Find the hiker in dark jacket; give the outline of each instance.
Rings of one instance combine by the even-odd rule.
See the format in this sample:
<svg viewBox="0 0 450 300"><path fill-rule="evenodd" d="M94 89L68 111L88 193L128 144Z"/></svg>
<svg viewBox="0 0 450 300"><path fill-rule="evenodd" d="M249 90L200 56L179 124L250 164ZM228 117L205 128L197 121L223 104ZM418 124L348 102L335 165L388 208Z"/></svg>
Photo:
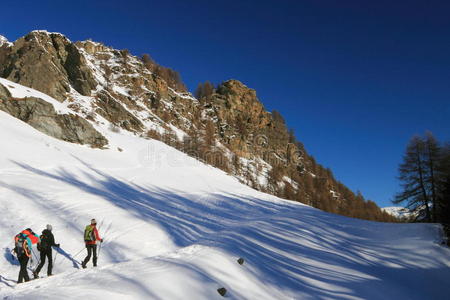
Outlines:
<svg viewBox="0 0 450 300"><path fill-rule="evenodd" d="M37 268L33 273L34 278L39 278L39 273L44 265L47 257L48 259L48 264L47 275L50 276L52 275L52 269L53 265L52 256L52 245L59 248L60 244L55 244L54 236L52 233L52 226L47 224L46 229L42 230L42 234L40 237L40 244L38 245L38 249L40 252L40 263Z"/></svg>
<svg viewBox="0 0 450 300"><path fill-rule="evenodd" d="M97 224L95 219L91 219L91 224L86 226L84 233L84 237L85 243L87 250L88 253L82 264L82 268L86 268L86 264L88 263L90 259L92 254L93 254L93 266L96 267L97 265L97 244L96 246L97 241L103 242L103 239L100 238L96 225Z"/></svg>

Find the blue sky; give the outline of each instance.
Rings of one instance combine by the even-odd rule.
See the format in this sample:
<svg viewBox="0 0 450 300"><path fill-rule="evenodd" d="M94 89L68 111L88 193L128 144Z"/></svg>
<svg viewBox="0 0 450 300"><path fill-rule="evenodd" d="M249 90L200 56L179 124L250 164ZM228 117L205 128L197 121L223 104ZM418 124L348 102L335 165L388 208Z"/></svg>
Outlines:
<svg viewBox="0 0 450 300"><path fill-rule="evenodd" d="M430 130L441 140L450 140L450 1L334 1L320 0L298 1L146 1L131 0L127 1L12 1L3 6L0 19L0 33L12 41L35 29L44 29L63 33L73 40L92 39L120 49L128 48L135 55L149 53L158 63L177 69L190 89L194 90L198 83L207 80L217 83L232 78L240 80L255 90L267 109L280 111L299 139L320 164L331 168L337 178L355 191L360 190L366 198L374 200L381 206L388 206L393 195L398 189L397 172L406 144L412 135Z"/></svg>

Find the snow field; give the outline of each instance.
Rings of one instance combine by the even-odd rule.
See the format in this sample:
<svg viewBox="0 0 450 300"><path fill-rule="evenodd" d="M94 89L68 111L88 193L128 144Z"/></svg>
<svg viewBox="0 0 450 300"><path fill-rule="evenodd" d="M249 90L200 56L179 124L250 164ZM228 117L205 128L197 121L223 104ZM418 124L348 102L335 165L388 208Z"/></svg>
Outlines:
<svg viewBox="0 0 450 300"><path fill-rule="evenodd" d="M184 154L157 141L143 139L129 135L104 131L111 143L110 149L100 150L63 142L44 135L22 122L0 111L0 139L2 143L0 158L0 227L2 256L0 266L0 296L4 299L169 299L222 299L216 289L226 287L228 299L445 299L450 291L450 250L440 245L440 227L434 224L385 224L352 219L326 213L310 207L258 192L240 183L223 172L198 162ZM19 267L10 254L15 234L28 226L39 234L48 222L53 225L56 242L61 244L61 249L57 250L54 276L16 285ZM99 267L81 270L79 263L87 253L83 249L83 230L92 217L97 219L101 236L105 238L99 257ZM242 256L246 262L241 266L235 261ZM47 273L45 266L40 275Z"/></svg>

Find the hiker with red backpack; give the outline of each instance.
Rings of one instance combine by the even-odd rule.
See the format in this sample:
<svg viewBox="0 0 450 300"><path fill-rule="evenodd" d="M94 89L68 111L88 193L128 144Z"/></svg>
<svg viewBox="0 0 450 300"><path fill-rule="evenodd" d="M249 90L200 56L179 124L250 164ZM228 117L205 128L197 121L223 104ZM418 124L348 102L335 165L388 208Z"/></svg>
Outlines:
<svg viewBox="0 0 450 300"><path fill-rule="evenodd" d="M27 269L27 265L32 253L32 244L39 244L40 240L39 236L33 232L29 227L19 233L14 237L15 245L14 252L16 253L18 260L20 264L20 269L18 279L18 283L22 283L23 281L27 282L30 280L28 274Z"/></svg>
<svg viewBox="0 0 450 300"><path fill-rule="evenodd" d="M97 241L103 242L103 239L100 238L96 224L97 224L95 219L91 219L91 224L86 226L84 233L84 237L85 243L87 250L88 253L82 264L82 269L86 268L86 264L90 261L91 255L93 255L93 266L96 267L97 265Z"/></svg>
<svg viewBox="0 0 450 300"><path fill-rule="evenodd" d="M59 248L60 244L56 244L55 241L54 236L52 232L52 227L49 223L42 232L40 238L40 242L37 247L40 252L40 263L37 268L33 273L35 279L39 278L39 273L45 263L47 257L48 259L48 264L47 275L50 276L52 275L52 269L53 265L52 258L52 246Z"/></svg>

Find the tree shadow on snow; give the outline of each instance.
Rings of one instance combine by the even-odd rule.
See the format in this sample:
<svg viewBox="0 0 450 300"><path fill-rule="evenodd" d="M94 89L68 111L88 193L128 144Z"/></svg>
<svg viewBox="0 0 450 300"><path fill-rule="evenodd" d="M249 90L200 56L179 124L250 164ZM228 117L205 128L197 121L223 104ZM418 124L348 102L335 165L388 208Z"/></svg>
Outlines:
<svg viewBox="0 0 450 300"><path fill-rule="evenodd" d="M168 234L177 246L184 247L194 244L215 245L228 252L230 256L245 257L246 263L243 267L268 286L274 286L307 297L312 295L316 298L342 298L363 297L368 299L392 298L397 296L395 287L386 290L398 276L403 276L400 282L410 287L410 293L400 296L410 299L419 299L427 294L439 297L432 289L419 289L420 282L417 278L423 278L424 271L414 265L433 265L433 258L410 251L405 251L399 260L398 251L390 244L383 244L378 240L369 238L375 227L373 222L352 220L331 214L317 213L316 209L281 201L277 203L262 200L257 198L233 194L229 191L219 191L205 196L206 201L197 201L198 195L160 188L151 185L145 186L134 184L111 176L80 160L88 170L83 172L84 180L63 168L52 172L47 172L19 162L14 162L20 167L31 172L77 188L86 193L100 197L144 220L151 220L159 224ZM41 197L33 192L20 187L9 186L7 187L27 197ZM378 286L383 295L368 295L368 286ZM450 278L450 270L435 269L442 274L442 278ZM103 250L114 258L114 247ZM442 294L449 293L449 284L443 286ZM244 297L237 291L232 291L235 295ZM355 222L360 222L360 226L355 229ZM386 225L377 223L381 228ZM72 259L68 253L66 258Z"/></svg>

